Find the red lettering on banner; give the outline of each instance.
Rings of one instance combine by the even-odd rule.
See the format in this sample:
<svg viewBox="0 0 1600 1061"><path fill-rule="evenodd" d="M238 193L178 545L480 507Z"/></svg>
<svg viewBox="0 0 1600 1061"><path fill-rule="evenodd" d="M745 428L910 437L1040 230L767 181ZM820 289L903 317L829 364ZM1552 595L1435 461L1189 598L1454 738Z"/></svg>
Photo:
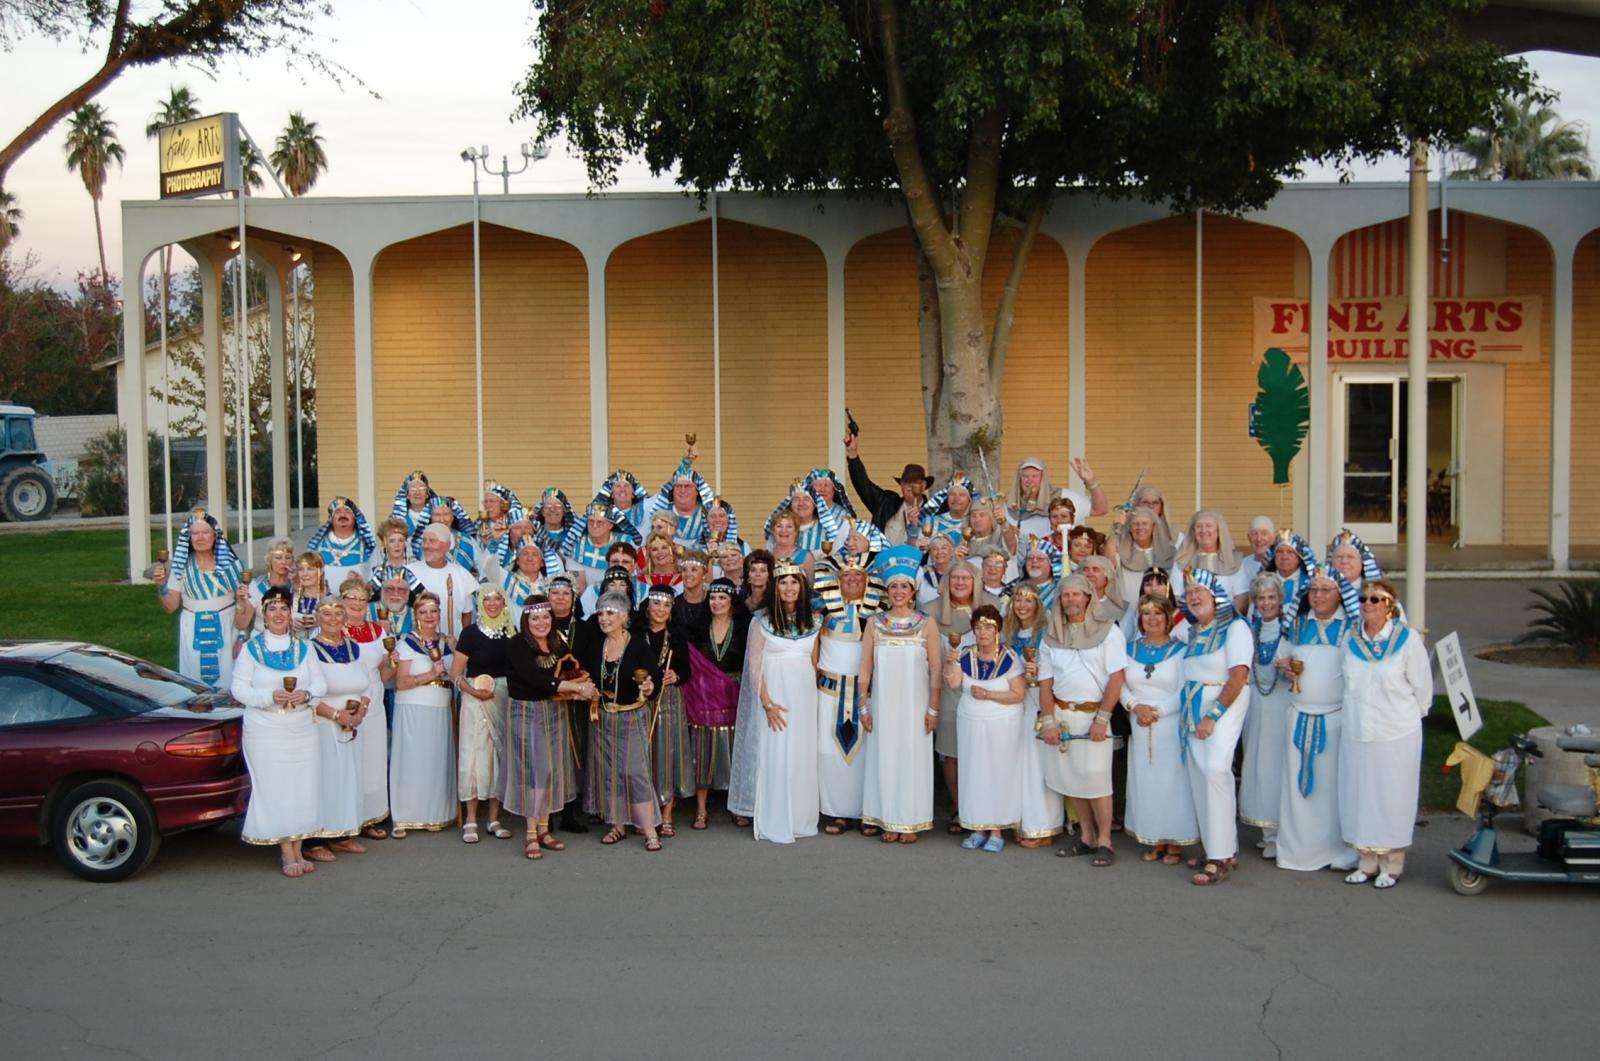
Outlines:
<svg viewBox="0 0 1600 1061"><path fill-rule="evenodd" d="M1309 320L1309 304L1301 304L1277 302L1272 304L1271 308L1273 316L1272 330L1273 334L1286 334L1290 329L1297 314L1301 322L1299 329L1302 333L1308 332Z"/></svg>
<svg viewBox="0 0 1600 1061"><path fill-rule="evenodd" d="M1519 302L1506 301L1498 304L1496 311L1498 328L1503 331L1515 331L1520 329L1523 323L1522 306Z"/></svg>
<svg viewBox="0 0 1600 1061"><path fill-rule="evenodd" d="M1436 332L1458 332L1464 330L1461 318L1462 307L1458 302L1440 301L1435 304L1435 318L1430 330Z"/></svg>
<svg viewBox="0 0 1600 1061"><path fill-rule="evenodd" d="M1380 304L1375 302L1359 302L1353 304L1356 319L1350 330L1358 332L1377 332L1382 330L1383 325L1379 314Z"/></svg>

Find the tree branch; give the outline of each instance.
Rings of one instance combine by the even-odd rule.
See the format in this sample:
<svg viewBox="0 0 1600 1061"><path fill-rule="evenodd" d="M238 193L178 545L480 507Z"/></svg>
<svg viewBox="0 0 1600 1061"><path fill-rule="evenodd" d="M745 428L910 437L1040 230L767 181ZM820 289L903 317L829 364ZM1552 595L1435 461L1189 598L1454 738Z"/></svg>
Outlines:
<svg viewBox="0 0 1600 1061"><path fill-rule="evenodd" d="M1005 125L1004 109L997 105L983 113L973 125L969 139L968 162L960 221L960 251L969 272L982 274L994 221L999 175L1000 148Z"/></svg>
<svg viewBox="0 0 1600 1061"><path fill-rule="evenodd" d="M131 0L119 0L118 7L113 22L108 43L106 59L108 63L122 54L131 4Z"/></svg>
<svg viewBox="0 0 1600 1061"><path fill-rule="evenodd" d="M999 301L992 335L989 362L990 377L998 387L1002 379L1015 315L1016 302L1022 277L1045 210L1048 193L1042 189L1030 214L1014 252L1007 280Z"/></svg>
<svg viewBox="0 0 1600 1061"><path fill-rule="evenodd" d="M119 75L128 62L124 55L109 60L88 79L53 104L0 151L0 187L3 187L5 177L19 156L45 135L61 118L90 100Z"/></svg>
<svg viewBox="0 0 1600 1061"><path fill-rule="evenodd" d="M917 142L915 121L899 58L900 24L897 0L881 0L879 10L889 111L883 122L914 232L935 271L946 276L956 267L956 255L954 242L941 217L938 190L928 173Z"/></svg>

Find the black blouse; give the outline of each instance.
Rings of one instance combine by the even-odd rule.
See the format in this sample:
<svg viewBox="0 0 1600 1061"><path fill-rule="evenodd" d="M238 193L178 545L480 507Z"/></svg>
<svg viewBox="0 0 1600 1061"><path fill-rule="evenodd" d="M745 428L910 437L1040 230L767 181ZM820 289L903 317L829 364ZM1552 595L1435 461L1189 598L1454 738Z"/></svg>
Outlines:
<svg viewBox="0 0 1600 1061"><path fill-rule="evenodd" d="M711 643L710 625L693 638L694 647L713 661L717 668L726 674L738 678L742 673L747 646L750 616L735 612L732 618L732 627L723 657L719 660Z"/></svg>
<svg viewBox="0 0 1600 1061"><path fill-rule="evenodd" d="M650 631L645 620L635 627L638 636L648 641L653 658L659 666L663 656L663 638L668 639L671 654L665 663L676 673L680 684L688 680L691 670L691 662L687 649L688 640L681 625L671 620L662 631Z"/></svg>
<svg viewBox="0 0 1600 1061"><path fill-rule="evenodd" d="M513 638L492 636L475 623L466 627L458 637L454 651L469 658L464 672L468 678L486 674L496 678L507 677L507 646Z"/></svg>
<svg viewBox="0 0 1600 1061"><path fill-rule="evenodd" d="M549 655L543 654L523 636L505 640L508 671L508 696L513 699L529 701L543 701L552 699L556 694L559 684L556 675L556 664L565 651L564 643L558 638L552 638L554 652Z"/></svg>
<svg viewBox="0 0 1600 1061"><path fill-rule="evenodd" d="M585 641L580 647L577 658L600 690L603 700L625 705L636 704L641 698L634 672L642 669L648 673L656 688L660 688L660 671L655 653L651 649L648 639L634 632L630 637L620 660L614 664L604 664L604 652L607 639L602 635Z"/></svg>

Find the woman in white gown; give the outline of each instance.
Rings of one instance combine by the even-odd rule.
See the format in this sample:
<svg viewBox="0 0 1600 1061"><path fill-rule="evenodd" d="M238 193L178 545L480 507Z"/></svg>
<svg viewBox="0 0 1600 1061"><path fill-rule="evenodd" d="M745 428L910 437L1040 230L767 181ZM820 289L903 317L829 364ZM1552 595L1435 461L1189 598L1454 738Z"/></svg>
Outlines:
<svg viewBox="0 0 1600 1061"><path fill-rule="evenodd" d="M241 834L246 844L279 845L283 875L296 878L316 868L303 858L302 841L320 831L321 813L318 735L308 705L324 694L323 678L306 643L290 637L291 596L287 589L272 587L263 597L266 631L249 640L234 667L229 692L246 709L243 730L243 753L251 779L251 794Z"/></svg>
<svg viewBox="0 0 1600 1061"><path fill-rule="evenodd" d="M945 685L962 690L958 706L960 788L964 795L961 810L961 826L971 831L962 847L996 853L1004 849L1004 831L1020 826L1022 760L1025 752L1022 713L1026 677L1023 660L1000 642L1002 619L996 607L987 603L975 609L971 618L974 644L944 664Z"/></svg>
<svg viewBox="0 0 1600 1061"><path fill-rule="evenodd" d="M453 692L447 678L451 652L438 633L441 612L439 597L425 590L416 596L412 610L416 629L402 637L396 647L397 661L390 772L390 804L394 838L402 840L413 827L435 832L455 824L457 805L451 716Z"/></svg>
<svg viewBox="0 0 1600 1061"><path fill-rule="evenodd" d="M1184 762L1180 761L1179 713L1185 643L1172 635L1177 610L1165 593L1141 596L1136 611L1141 633L1129 641L1121 701L1134 718L1129 743L1125 820L1125 831L1147 849L1141 857L1145 861L1176 865L1182 860L1182 848L1200 840L1195 810Z"/></svg>
<svg viewBox="0 0 1600 1061"><path fill-rule="evenodd" d="M734 814L753 818L754 837L784 844L817 833L820 813L816 676L811 653L818 630L803 569L793 562L779 559L774 568L774 588L771 606L751 623L741 702L754 697L754 705L741 704L739 716L746 723L735 735L733 786L728 805Z"/></svg>
<svg viewBox="0 0 1600 1061"><path fill-rule="evenodd" d="M1024 671L1027 679L1022 710L1023 749L1020 770L1021 792L1021 817L1016 831L1019 845L1025 848L1045 847L1063 830L1065 818L1063 798L1046 786L1044 756L1061 754L1035 739L1039 714L1039 651L1047 623L1047 607L1034 583L1025 580L1014 583L1011 592L1011 603L1002 632L1002 641L1024 660Z"/></svg>
<svg viewBox="0 0 1600 1061"><path fill-rule="evenodd" d="M1348 634L1343 668L1345 721L1339 767L1340 820L1345 841L1359 854L1360 865L1344 879L1358 885L1370 879L1379 890L1393 887L1402 876L1406 849L1411 845L1418 804L1423 719L1433 704L1432 665L1422 635L1404 623L1393 586L1383 579L1368 579L1361 589L1361 623Z"/></svg>
<svg viewBox="0 0 1600 1061"><path fill-rule="evenodd" d="M1188 572L1185 606L1192 626L1184 657L1180 742L1180 757L1186 762L1204 853L1191 861L1194 885L1210 885L1226 880L1237 865L1237 805L1232 762L1250 704L1249 676L1253 649L1248 626L1233 614L1231 591L1218 576L1203 568Z"/></svg>
<svg viewBox="0 0 1600 1061"><path fill-rule="evenodd" d="M1259 843L1264 859L1276 859L1286 735L1291 707L1288 681L1284 681L1276 665L1280 643L1287 631L1282 615L1284 587L1280 578L1273 572L1263 572L1252 579L1250 625L1254 654L1251 673L1252 694L1243 737L1243 762L1238 800L1240 821L1263 830Z"/></svg>
<svg viewBox="0 0 1600 1061"><path fill-rule="evenodd" d="M364 806L365 786L362 748L357 739L357 731L365 722L374 703L382 717L382 689L388 657L379 641L361 644L347 632L347 611L340 597L325 597L317 608L318 630L308 641L326 688L313 707L319 750L322 817L319 838L331 839L323 855L312 854L319 861L332 861L332 852L363 854L367 848L356 838L365 823Z"/></svg>
<svg viewBox="0 0 1600 1061"><path fill-rule="evenodd" d="M875 568L887 586L888 610L872 618L864 640L860 690L867 705L862 724L867 733L863 810L863 822L883 830L880 839L885 843L915 844L920 833L933 827L933 734L937 725L941 695L941 642L934 621L914 608L921 552L913 546L903 545L884 551Z"/></svg>
<svg viewBox="0 0 1600 1061"><path fill-rule="evenodd" d="M215 519L201 509L195 509L179 533L171 566L159 563L151 572L163 610L169 614L180 610L178 672L218 690L230 688L236 630L248 629L253 612L247 586L242 586L240 564Z"/></svg>

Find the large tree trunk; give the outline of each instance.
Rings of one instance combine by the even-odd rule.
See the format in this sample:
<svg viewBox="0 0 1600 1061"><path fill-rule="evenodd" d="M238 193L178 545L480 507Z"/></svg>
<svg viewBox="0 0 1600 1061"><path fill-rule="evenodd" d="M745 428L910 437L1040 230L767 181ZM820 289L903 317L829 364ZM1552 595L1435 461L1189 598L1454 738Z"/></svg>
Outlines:
<svg viewBox="0 0 1600 1061"><path fill-rule="evenodd" d="M989 373L990 348L983 307L981 270L938 279L939 315L943 375L941 389L929 436L930 458L935 476L940 479L956 471L966 472L985 491L992 487L983 474L983 460L988 460L991 473L998 459L1002 426L1002 414L998 383Z"/></svg>

